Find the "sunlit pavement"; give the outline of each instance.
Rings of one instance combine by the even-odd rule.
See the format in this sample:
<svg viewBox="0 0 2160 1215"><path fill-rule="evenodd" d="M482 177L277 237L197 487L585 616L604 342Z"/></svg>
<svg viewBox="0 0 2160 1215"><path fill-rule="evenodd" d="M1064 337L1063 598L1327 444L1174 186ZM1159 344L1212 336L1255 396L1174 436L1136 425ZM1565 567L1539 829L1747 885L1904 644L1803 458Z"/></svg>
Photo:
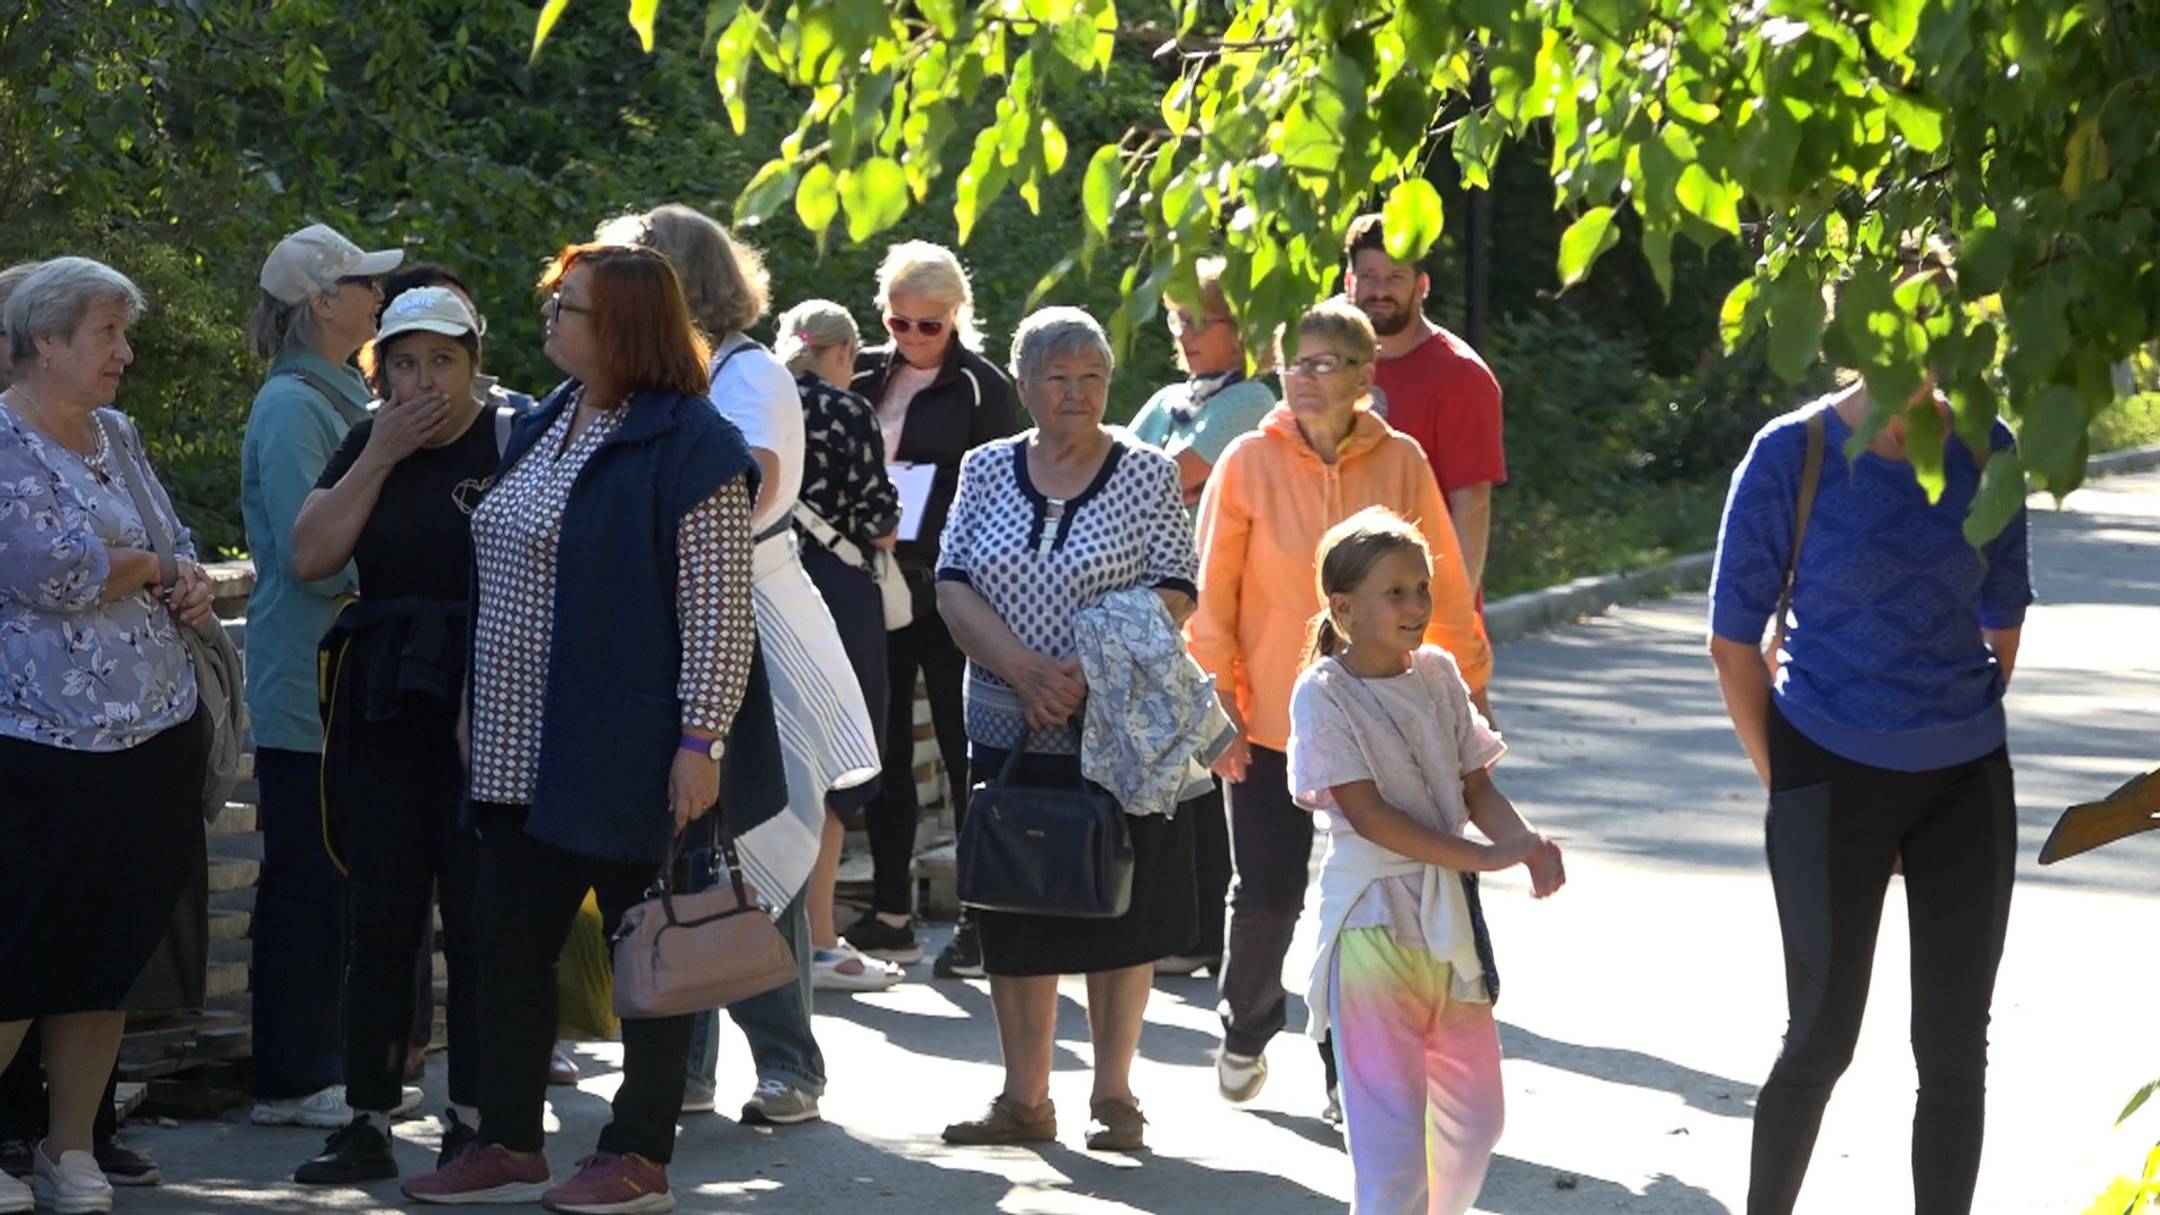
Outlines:
<svg viewBox="0 0 2160 1215"><path fill-rule="evenodd" d="M1487 900L1503 968L1508 1127L1477 1210L1490 1213L1740 1211L1744 1205L1750 1104L1783 1030L1782 971L1761 847L1761 794L1726 726L1702 649L1702 598L1682 595L1501 647L1495 705L1514 749L1498 776L1527 814L1569 846L1570 887L1541 904L1511 875L1489 882ZM2141 837L2042 871L2031 860L2062 805L2100 795L2160 759L2160 473L2106 480L2034 515L2038 605L2028 621L2010 705L2022 820L2019 880L1995 1008L1989 1130L1980 1212L2076 1212L2160 1136L2160 1111L2111 1129L2125 1097L2160 1072L2160 975L2152 964L2160 928L2160 837ZM737 1125L731 1111L753 1083L739 1037L728 1036L721 1067L722 1113L685 1118L672 1176L683 1211L1305 1212L1341 1209L1349 1171L1333 1131L1321 1122L1320 1062L1300 1035L1277 1040L1268 1087L1249 1107L1231 1108L1214 1094L1212 982L1202 979L1160 982L1135 1075L1154 1151L1131 1159L1085 1152L1088 1049L1079 983L1069 982L1058 1034L1060 1142L1037 1149L948 1149L936 1137L944 1123L976 1113L998 1088L986 985L930 980L926 963L892 993L821 999L817 1027L833 1079L824 1123L770 1131ZM1802 1211L1909 1212L1908 1143L1913 1093L1904 912L1894 884L1877 950L1877 980L1858 1056L1830 1106ZM120 1194L117 1211L384 1210L401 1206L395 1186L301 1192L289 1172L321 1143L319 1133L247 1126L242 1113L225 1122L130 1128L131 1139L158 1154L167 1184ZM551 1159L560 1178L590 1149L616 1080L614 1045L581 1047L588 1078L577 1090L553 1090ZM435 1122L402 1125L398 1158L408 1175L432 1166ZM1292 949L1291 989L1302 990L1309 936ZM430 1109L441 1105L440 1057L430 1062Z"/></svg>

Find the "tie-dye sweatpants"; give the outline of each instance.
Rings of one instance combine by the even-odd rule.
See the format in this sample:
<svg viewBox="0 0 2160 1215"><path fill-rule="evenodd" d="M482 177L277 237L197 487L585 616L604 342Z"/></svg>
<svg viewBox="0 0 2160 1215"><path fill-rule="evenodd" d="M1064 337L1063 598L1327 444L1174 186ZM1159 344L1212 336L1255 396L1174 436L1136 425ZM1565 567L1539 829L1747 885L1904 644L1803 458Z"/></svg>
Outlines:
<svg viewBox="0 0 2160 1215"><path fill-rule="evenodd" d="M1463 1215L1475 1201L1504 1122L1500 1045L1490 1004L1449 999L1451 966L1423 950L1399 948L1387 928L1345 928L1336 941L1328 993L1330 1021L1339 1065L1342 1110L1354 1177L1353 1215Z"/></svg>

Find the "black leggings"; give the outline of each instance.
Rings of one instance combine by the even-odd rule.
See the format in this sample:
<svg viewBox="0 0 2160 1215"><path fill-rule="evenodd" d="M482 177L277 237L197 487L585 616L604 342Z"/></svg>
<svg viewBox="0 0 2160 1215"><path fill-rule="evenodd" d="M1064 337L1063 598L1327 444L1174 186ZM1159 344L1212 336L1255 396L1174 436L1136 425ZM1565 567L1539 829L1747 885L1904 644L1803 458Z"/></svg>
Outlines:
<svg viewBox="0 0 2160 1215"><path fill-rule="evenodd" d="M886 634L888 679L882 774L878 796L865 809L866 826L873 862L873 906L877 912L911 916L914 909L912 861L916 844L919 809L914 772L914 695L918 668L925 682L935 737L952 796L956 831L960 824L971 787L963 715L964 657L932 604L918 592L913 623Z"/></svg>
<svg viewBox="0 0 2160 1215"><path fill-rule="evenodd" d="M1851 1059L1865 1006L1882 907L1894 860L1902 860L1911 937L1912 1045L1920 1079L1911 1151L1916 1215L1964 1215L1971 1207L1982 1146L1988 1013L2004 940L2015 858L2015 802L2006 748L1952 767L1919 772L1890 771L1844 759L1809 741L1773 709L1768 724L1772 782L1766 825L1767 850L1786 960L1789 1022L1782 1051L1756 1101L1748 1215L1780 1215L1793 1210L1832 1088Z"/></svg>

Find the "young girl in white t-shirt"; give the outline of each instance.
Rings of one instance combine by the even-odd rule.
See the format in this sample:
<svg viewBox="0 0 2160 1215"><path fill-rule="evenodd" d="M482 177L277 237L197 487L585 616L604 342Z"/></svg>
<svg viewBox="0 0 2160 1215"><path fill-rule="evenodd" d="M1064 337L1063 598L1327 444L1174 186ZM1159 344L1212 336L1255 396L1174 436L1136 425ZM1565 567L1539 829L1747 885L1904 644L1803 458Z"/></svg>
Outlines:
<svg viewBox="0 0 2160 1215"><path fill-rule="evenodd" d="M1327 606L1315 620L1305 668L1292 695L1288 767L1292 794L1320 817L1329 839L1321 875L1320 946L1308 985L1309 1034L1323 1041L1332 1029L1358 1214L1467 1212L1477 1195L1503 1123L1499 1041L1491 1006L1499 985L1477 896L1475 874L1525 864L1539 898L1565 882L1560 847L1528 826L1488 774L1506 748L1472 704L1452 656L1420 641L1432 609L1429 556L1418 531L1390 511L1374 507L1348 518L1322 538L1318 585ZM1473 823L1490 843L1464 837Z"/></svg>

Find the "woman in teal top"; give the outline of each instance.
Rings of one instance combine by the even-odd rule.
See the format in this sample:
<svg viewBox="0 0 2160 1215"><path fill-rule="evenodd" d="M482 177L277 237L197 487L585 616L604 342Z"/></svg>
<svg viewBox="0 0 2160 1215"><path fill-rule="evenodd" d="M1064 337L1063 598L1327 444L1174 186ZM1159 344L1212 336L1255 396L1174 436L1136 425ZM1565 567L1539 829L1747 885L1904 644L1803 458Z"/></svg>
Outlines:
<svg viewBox="0 0 2160 1215"><path fill-rule="evenodd" d="M1213 466L1233 439L1257 428L1277 402L1264 383L1247 377L1247 358L1236 320L1220 288L1223 258L1202 258L1197 267L1203 305L1198 317L1166 299L1167 320L1177 345L1179 365L1190 377L1156 392L1130 425L1133 435L1170 455L1178 465L1184 503L1193 512ZM1229 841L1219 781L1210 792L1179 807L1196 822L1198 937L1186 950L1156 963L1157 974L1191 975L1203 970L1218 974L1224 946L1225 901L1231 876Z"/></svg>
<svg viewBox="0 0 2160 1215"><path fill-rule="evenodd" d="M1202 303L1198 317L1168 299L1164 301L1169 327L1177 345L1179 365L1189 378L1156 391L1129 426L1134 436L1170 455L1178 464L1184 500L1189 510L1195 509L1212 467L1232 440L1256 428L1277 403L1272 392L1262 382L1248 378L1246 353L1236 320L1219 286L1225 263L1221 258L1202 258L1197 267Z"/></svg>
<svg viewBox="0 0 2160 1215"><path fill-rule="evenodd" d="M345 884L323 846L319 810L321 736L315 674L317 647L338 613L338 598L357 589L351 564L324 579L302 580L293 566L292 529L302 504L349 428L363 417L373 394L349 361L374 332L381 295L376 279L403 260L400 251L366 252L326 226L313 225L281 240L261 268L262 293L250 332L270 372L253 403L242 447L242 508L257 581L248 607L246 698L252 720L264 855L253 932L254 1121L335 1130L352 1120L344 1098L340 1021L345 925Z"/></svg>

